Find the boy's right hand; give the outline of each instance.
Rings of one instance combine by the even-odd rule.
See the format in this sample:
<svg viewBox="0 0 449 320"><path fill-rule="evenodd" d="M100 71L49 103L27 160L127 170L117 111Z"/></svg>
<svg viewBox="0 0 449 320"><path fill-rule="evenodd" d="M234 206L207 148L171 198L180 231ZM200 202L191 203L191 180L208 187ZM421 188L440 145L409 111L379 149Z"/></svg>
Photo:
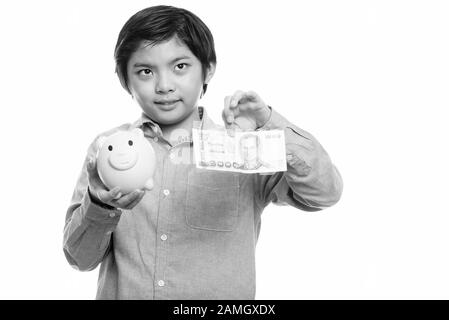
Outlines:
<svg viewBox="0 0 449 320"><path fill-rule="evenodd" d="M91 158L87 164L88 179L89 189L92 197L95 197L95 201L96 200L113 207L117 208L129 210L136 206L141 200L145 194L145 190L141 190L137 189L127 194L122 195L118 186L108 191L106 187L101 180L98 174L97 167L95 159Z"/></svg>

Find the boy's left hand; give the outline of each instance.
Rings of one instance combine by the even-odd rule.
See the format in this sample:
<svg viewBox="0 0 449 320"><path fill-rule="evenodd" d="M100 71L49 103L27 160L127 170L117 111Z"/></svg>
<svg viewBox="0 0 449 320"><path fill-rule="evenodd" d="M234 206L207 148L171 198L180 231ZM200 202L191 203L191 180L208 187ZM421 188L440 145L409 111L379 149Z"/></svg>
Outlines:
<svg viewBox="0 0 449 320"><path fill-rule="evenodd" d="M246 131L252 131L264 125L268 120L271 114L271 110L258 95L257 93L250 91L245 92L238 90L231 96L225 96L224 107L222 115L226 128L230 129L237 128Z"/></svg>

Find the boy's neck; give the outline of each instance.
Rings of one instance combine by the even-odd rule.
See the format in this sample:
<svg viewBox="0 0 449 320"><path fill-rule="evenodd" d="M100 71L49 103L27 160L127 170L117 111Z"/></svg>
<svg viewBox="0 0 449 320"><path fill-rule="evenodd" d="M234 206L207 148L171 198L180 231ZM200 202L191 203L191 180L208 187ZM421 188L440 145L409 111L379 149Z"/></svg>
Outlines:
<svg viewBox="0 0 449 320"><path fill-rule="evenodd" d="M179 122L169 125L160 125L163 135L165 139L169 139L171 134L174 130L185 130L190 137L193 124L194 121L200 121L200 120L197 107L195 107L189 115L184 119Z"/></svg>

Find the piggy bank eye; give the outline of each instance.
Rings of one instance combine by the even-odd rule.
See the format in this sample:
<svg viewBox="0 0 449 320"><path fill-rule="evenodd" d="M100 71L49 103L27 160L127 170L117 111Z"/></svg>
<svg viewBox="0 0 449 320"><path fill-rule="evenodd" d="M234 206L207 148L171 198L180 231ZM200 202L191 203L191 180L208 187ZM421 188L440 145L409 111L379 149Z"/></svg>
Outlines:
<svg viewBox="0 0 449 320"><path fill-rule="evenodd" d="M131 140L128 141L129 146L132 146L133 145L133 141Z"/></svg>
<svg viewBox="0 0 449 320"><path fill-rule="evenodd" d="M108 148L109 151L112 151L113 149L112 145L109 145Z"/></svg>

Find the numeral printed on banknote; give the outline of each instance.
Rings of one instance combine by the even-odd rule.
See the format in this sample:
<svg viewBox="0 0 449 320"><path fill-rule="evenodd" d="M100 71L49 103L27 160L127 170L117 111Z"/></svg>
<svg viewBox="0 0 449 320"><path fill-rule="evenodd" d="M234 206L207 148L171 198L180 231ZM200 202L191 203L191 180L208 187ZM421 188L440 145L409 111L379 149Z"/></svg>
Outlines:
<svg viewBox="0 0 449 320"><path fill-rule="evenodd" d="M204 130L193 128L192 134L194 153L196 165L199 168L214 170L248 173L269 173L281 171L286 171L286 158L284 130L248 131L242 132L236 131L232 137L226 130Z"/></svg>

